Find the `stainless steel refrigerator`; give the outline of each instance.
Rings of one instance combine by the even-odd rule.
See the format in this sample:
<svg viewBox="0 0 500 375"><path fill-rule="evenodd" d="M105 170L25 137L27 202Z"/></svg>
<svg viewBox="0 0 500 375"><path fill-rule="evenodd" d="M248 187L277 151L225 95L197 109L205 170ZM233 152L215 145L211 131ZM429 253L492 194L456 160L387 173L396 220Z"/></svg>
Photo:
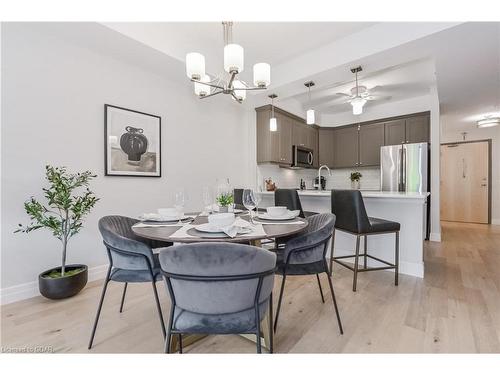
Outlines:
<svg viewBox="0 0 500 375"><path fill-rule="evenodd" d="M428 160L429 148L428 143L413 143L398 145L381 147L381 191L429 192Z"/></svg>

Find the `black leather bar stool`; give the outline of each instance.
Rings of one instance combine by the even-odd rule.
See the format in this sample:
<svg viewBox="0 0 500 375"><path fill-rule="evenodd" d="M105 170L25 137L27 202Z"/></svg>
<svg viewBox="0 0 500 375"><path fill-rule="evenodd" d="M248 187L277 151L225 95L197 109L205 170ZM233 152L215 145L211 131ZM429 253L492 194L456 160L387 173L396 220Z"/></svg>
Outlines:
<svg viewBox="0 0 500 375"><path fill-rule="evenodd" d="M317 214L316 212L305 212L303 211L301 203L297 190L293 189L276 189L274 196L275 206L286 206L290 210L299 210L300 212L299 217L304 218Z"/></svg>
<svg viewBox="0 0 500 375"><path fill-rule="evenodd" d="M331 207L332 211L336 216L335 228L332 239L330 259L330 275L331 275L334 261L354 272L353 283L353 291L356 291L357 277L358 272L362 272L391 269L395 269L395 285L398 285L399 259L399 239L400 223L386 220L378 218L368 217L361 193L357 190L332 190L331 195ZM371 255L367 252L367 237L370 235L383 234L395 233L395 259L394 264ZM354 255L339 256L333 257L335 234L336 230L344 231L356 236L356 247ZM384 264L385 266L367 268L367 258L372 259ZM364 237L364 253L359 255L360 241L360 237ZM340 260L346 258L354 258L354 267ZM363 268L359 268L359 256L363 256Z"/></svg>

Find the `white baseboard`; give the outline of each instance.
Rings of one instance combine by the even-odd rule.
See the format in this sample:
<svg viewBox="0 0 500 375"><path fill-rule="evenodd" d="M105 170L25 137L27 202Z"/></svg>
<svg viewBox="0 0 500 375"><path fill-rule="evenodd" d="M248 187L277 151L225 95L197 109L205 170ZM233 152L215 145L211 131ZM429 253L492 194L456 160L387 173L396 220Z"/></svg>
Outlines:
<svg viewBox="0 0 500 375"><path fill-rule="evenodd" d="M38 285L38 280L32 282L21 284L6 288L0 289L0 305L4 305L23 300L34 297L40 295ZM108 268L108 264L89 268L88 273L88 282L102 279L105 277Z"/></svg>
<svg viewBox="0 0 500 375"><path fill-rule="evenodd" d="M494 217L491 221L491 224L494 225L500 225L500 219L496 219Z"/></svg>
<svg viewBox="0 0 500 375"><path fill-rule="evenodd" d="M435 242L441 242L441 233L435 233L431 232L429 236L429 240Z"/></svg>

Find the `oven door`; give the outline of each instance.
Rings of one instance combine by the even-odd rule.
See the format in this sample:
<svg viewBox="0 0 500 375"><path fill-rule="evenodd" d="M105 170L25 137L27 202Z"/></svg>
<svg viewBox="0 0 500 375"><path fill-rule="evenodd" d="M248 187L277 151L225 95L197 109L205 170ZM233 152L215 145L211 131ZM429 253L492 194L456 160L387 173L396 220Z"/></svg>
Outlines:
<svg viewBox="0 0 500 375"><path fill-rule="evenodd" d="M300 146L293 146L293 154L294 158L293 162L293 166L296 167L312 168L314 159L313 150Z"/></svg>

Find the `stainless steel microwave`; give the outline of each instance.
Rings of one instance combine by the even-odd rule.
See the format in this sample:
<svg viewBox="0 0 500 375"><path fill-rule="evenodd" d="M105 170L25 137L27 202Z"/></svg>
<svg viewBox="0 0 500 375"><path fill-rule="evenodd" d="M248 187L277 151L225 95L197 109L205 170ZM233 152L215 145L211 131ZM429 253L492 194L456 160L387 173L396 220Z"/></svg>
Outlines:
<svg viewBox="0 0 500 375"><path fill-rule="evenodd" d="M313 166L314 157L313 150L305 147L301 146L294 145L292 150L293 152L293 162L292 167L312 168Z"/></svg>

